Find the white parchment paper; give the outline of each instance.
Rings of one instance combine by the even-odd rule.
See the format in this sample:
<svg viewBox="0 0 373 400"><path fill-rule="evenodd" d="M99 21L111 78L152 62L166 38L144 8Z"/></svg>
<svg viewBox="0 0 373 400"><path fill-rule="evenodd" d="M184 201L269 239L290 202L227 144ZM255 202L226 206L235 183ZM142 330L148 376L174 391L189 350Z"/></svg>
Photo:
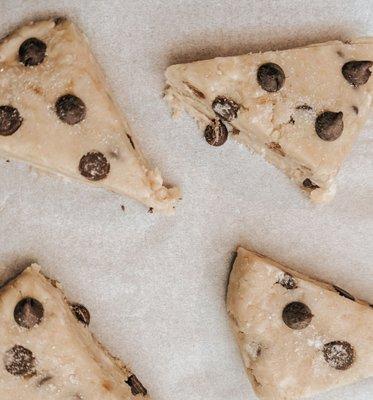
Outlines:
<svg viewBox="0 0 373 400"><path fill-rule="evenodd" d="M147 387L155 400L232 400L255 399L245 374L236 345L228 325L225 310L225 291L231 253L240 244L264 253L301 271L332 282L373 303L373 165L373 117L358 141L339 175L339 190L333 204L317 207L302 196L283 174L232 141L219 148L212 148L206 144L194 121L188 115L174 122L162 97L164 69L170 64L224 55L233 55L251 51L282 48L331 39L373 34L373 0L324 1L196 0L144 1L0 0L0 30L2 35L26 19L53 14L63 14L73 19L88 35L94 52L105 70L115 95L128 118L134 133L146 157L161 169L167 182L178 184L184 193L175 217L148 214L145 208L131 200L94 188L35 173L21 163L0 161L0 278L4 279L33 260L39 261L47 274L60 280L71 298L82 302L90 309L92 316L91 328L110 350L129 364ZM370 400L373 396L373 379L317 397L318 400Z"/></svg>

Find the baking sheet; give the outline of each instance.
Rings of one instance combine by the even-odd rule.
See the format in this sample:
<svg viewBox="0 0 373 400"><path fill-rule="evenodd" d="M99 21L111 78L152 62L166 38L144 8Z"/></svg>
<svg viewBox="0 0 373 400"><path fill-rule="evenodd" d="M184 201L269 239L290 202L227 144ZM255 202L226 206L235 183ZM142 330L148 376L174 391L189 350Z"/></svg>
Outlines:
<svg viewBox="0 0 373 400"><path fill-rule="evenodd" d="M40 175L19 163L0 160L0 278L4 280L33 260L37 260L47 274L60 280L71 298L82 302L90 309L92 316L91 328L106 345L132 367L156 400L231 400L256 399L245 376L237 348L227 322L224 299L229 263L236 246L240 244L266 254L301 271L335 283L373 303L372 239L373 235L373 117L358 141L339 175L339 190L333 204L317 207L302 196L283 174L235 143L228 141L222 148L212 148L205 143L194 122L188 115L174 122L161 95L164 84L163 71L169 64L223 55L234 55L249 51L282 48L331 39L373 34L373 2L369 0L323 1L194 0L146 1L0 0L1 35L26 19L62 13L73 19L85 31L146 157L161 169L167 182L177 184L182 188L183 198L174 217L152 214L135 202L107 192L50 176ZM359 400L372 399L373 379L317 397L321 400L348 398Z"/></svg>

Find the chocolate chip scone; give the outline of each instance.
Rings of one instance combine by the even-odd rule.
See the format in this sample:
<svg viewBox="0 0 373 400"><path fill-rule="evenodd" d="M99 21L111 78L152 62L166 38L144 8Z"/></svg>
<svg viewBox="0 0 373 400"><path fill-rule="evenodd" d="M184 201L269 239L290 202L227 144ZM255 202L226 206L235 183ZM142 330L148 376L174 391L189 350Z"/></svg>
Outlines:
<svg viewBox="0 0 373 400"><path fill-rule="evenodd" d="M372 105L373 83L370 70L373 64L373 39L365 38L345 43L335 41L282 51L275 51L209 60L171 66L166 71L167 84L166 97L175 111L185 108L200 122L204 129L207 142L216 146L223 145L230 132L234 139L261 154L270 162L282 170L316 202L326 202L334 196L335 188L334 180L343 162L371 112Z"/></svg>
<svg viewBox="0 0 373 400"><path fill-rule="evenodd" d="M102 72L91 52L85 36L69 21L62 18L33 22L18 29L0 41L0 154L5 157L25 161L38 168L108 189L115 192L133 197L155 210L170 212L179 196L178 190L174 188L165 188L159 171L150 169L138 149L126 120L113 100Z"/></svg>
<svg viewBox="0 0 373 400"><path fill-rule="evenodd" d="M247 372L257 396L261 399L292 400L310 396L332 388L353 383L359 380L373 376L373 308L367 303L358 299L339 287L312 279L283 266L259 254L239 248L229 281L227 300L227 307L232 326L237 339Z"/></svg>
<svg viewBox="0 0 373 400"><path fill-rule="evenodd" d="M57 281L48 279L40 273L40 266L33 265L0 290L0 384L2 400L85 400L131 400L148 398L147 391L134 374L118 359L112 356L95 338L88 329L90 314L84 306L67 301Z"/></svg>

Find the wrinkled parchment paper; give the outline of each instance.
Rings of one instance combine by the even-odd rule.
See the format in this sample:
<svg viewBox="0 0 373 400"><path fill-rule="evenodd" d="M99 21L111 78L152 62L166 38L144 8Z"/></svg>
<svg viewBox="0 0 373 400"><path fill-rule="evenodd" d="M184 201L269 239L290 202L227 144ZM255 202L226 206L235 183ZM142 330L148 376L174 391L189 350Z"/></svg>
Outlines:
<svg viewBox="0 0 373 400"><path fill-rule="evenodd" d="M142 206L127 198L51 176L40 175L19 163L0 160L0 279L4 280L35 259L42 265L45 273L61 281L69 297L85 304L93 314L91 328L104 343L134 369L155 400L240 400L255 399L244 371L225 313L225 291L231 254L239 244L266 254L301 271L332 282L373 303L373 178L373 117L358 141L339 175L339 188L335 201L331 205L317 206L310 203L283 174L232 141L219 148L212 148L206 144L194 121L187 115L174 122L162 97L164 68L173 63L260 50L277 49L332 39L373 34L373 0L324 1L192 0L146 1L0 0L0 30L2 35L26 19L61 13L73 19L88 35L94 52L105 70L116 98L125 112L146 157L161 169L167 182L180 185L184 196L174 217L151 214ZM373 399L373 379L317 397L318 400Z"/></svg>

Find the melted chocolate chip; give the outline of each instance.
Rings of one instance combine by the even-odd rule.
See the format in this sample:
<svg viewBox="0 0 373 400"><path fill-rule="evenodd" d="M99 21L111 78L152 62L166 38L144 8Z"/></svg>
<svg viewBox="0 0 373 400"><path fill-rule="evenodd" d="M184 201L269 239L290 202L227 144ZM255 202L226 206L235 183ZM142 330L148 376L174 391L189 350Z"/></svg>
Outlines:
<svg viewBox="0 0 373 400"><path fill-rule="evenodd" d="M338 370L345 370L349 368L354 362L355 354L353 347L349 343L345 341L334 341L328 343L324 345L323 350L324 358L327 363L332 367Z"/></svg>
<svg viewBox="0 0 373 400"><path fill-rule="evenodd" d="M373 65L373 61L351 61L344 64L342 68L342 73L345 79L352 85L356 87L363 85L370 79L371 73L370 69Z"/></svg>
<svg viewBox="0 0 373 400"><path fill-rule="evenodd" d="M313 316L308 306L303 303L299 302L292 302L287 305L283 310L282 317L285 324L290 328L296 330L300 330L305 329L309 325L311 321Z"/></svg>
<svg viewBox="0 0 373 400"><path fill-rule="evenodd" d="M19 345L15 345L10 349L6 352L3 360L7 372L13 375L26 377L35 374L35 358L30 350L24 347Z"/></svg>
<svg viewBox="0 0 373 400"><path fill-rule="evenodd" d="M79 170L82 176L83 176L89 180L94 181L102 180L107 176L110 171L110 164L107 160L105 156L100 152L89 152L84 155L81 159L79 163Z"/></svg>
<svg viewBox="0 0 373 400"><path fill-rule="evenodd" d="M56 113L59 118L64 122L70 125L74 125L82 121L86 116L86 107L83 101L78 97L72 94L67 94L58 98L55 104Z"/></svg>
<svg viewBox="0 0 373 400"><path fill-rule="evenodd" d="M46 54L46 49L47 47L45 43L39 39L33 37L28 39L23 42L19 48L19 61L23 63L26 66L35 66L43 62Z"/></svg>
<svg viewBox="0 0 373 400"><path fill-rule="evenodd" d="M14 318L17 324L25 328L30 329L35 326L40 324L44 316L44 308L42 304L37 300L31 297L27 297L18 302L14 310Z"/></svg>
<svg viewBox="0 0 373 400"><path fill-rule="evenodd" d="M267 63L260 66L257 72L257 80L259 84L265 91L270 92L276 92L280 90L283 86L285 81L285 76L284 72L280 66L276 64L272 63Z"/></svg>
<svg viewBox="0 0 373 400"><path fill-rule="evenodd" d="M70 307L74 315L78 321L82 323L86 326L88 326L90 322L90 314L87 308L81 304L77 303L70 303Z"/></svg>
<svg viewBox="0 0 373 400"><path fill-rule="evenodd" d="M11 135L17 131L21 125L23 120L19 113L17 109L9 105L2 105L0 108L0 136L7 136Z"/></svg>
<svg viewBox="0 0 373 400"><path fill-rule="evenodd" d="M125 382L131 387L131 391L134 396L139 395L137 394L147 395L147 391L146 388L145 388L134 374L132 374Z"/></svg>
<svg viewBox="0 0 373 400"><path fill-rule="evenodd" d="M213 102L212 104L212 108L215 113L216 114L222 119L226 121L231 121L236 118L237 118L237 113L239 109L239 105L235 102L234 101L222 96L218 96Z"/></svg>
<svg viewBox="0 0 373 400"><path fill-rule="evenodd" d="M316 120L315 125L315 129L317 134L322 140L329 141L333 141L337 139L341 136L344 127L343 120L343 112L334 112L326 111L319 115Z"/></svg>
<svg viewBox="0 0 373 400"><path fill-rule="evenodd" d="M359 108L357 106L353 105L352 108L356 115L360 114L359 113Z"/></svg>
<svg viewBox="0 0 373 400"><path fill-rule="evenodd" d="M228 137L228 131L226 127L222 121L220 120L214 120L211 124L206 127L205 130L204 135L207 142L208 143L213 146L219 146L223 145L226 141Z"/></svg>
<svg viewBox="0 0 373 400"><path fill-rule="evenodd" d="M307 178L303 181L303 185L305 188L313 190L319 188L319 186L315 184L308 178Z"/></svg>
<svg viewBox="0 0 373 400"><path fill-rule="evenodd" d="M333 285L334 289L338 292L338 294L350 300L355 301L355 297L353 296L349 293L343 289L335 285Z"/></svg>
<svg viewBox="0 0 373 400"><path fill-rule="evenodd" d="M285 288L289 290L292 290L297 288L297 284L295 280L292 275L288 274L289 273L284 273L277 283L281 285Z"/></svg>

